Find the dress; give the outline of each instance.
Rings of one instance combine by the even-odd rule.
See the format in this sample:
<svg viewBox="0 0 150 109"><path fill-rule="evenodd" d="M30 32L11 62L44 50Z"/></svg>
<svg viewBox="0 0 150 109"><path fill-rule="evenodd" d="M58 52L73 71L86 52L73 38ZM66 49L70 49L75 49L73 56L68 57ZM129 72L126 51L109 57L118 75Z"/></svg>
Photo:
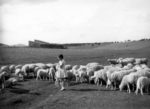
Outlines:
<svg viewBox="0 0 150 109"><path fill-rule="evenodd" d="M56 75L57 77L58 78L62 79L67 77L66 73L65 64L66 64L65 60L60 60L58 64L60 64L58 66L58 70Z"/></svg>

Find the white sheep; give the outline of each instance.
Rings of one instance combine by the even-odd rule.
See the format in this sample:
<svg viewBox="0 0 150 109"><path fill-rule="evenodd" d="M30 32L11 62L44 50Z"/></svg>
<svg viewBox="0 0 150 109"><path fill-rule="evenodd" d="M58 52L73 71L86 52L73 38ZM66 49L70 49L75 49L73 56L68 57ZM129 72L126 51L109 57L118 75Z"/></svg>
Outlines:
<svg viewBox="0 0 150 109"><path fill-rule="evenodd" d="M15 75L13 76L18 76L20 79L21 80L23 81L24 80L24 76L25 76L27 75L23 73L25 72L20 71L22 70L18 68L16 69L15 70Z"/></svg>
<svg viewBox="0 0 150 109"><path fill-rule="evenodd" d="M10 65L9 68L10 72L13 73L15 72L15 65Z"/></svg>
<svg viewBox="0 0 150 109"><path fill-rule="evenodd" d="M41 75L43 78L44 76L46 80L49 75L49 69L40 69L37 71L37 75L36 80L41 79Z"/></svg>
<svg viewBox="0 0 150 109"><path fill-rule="evenodd" d="M66 71L67 70L71 70L72 69L72 65L68 65L70 64L66 65L65 66Z"/></svg>
<svg viewBox="0 0 150 109"><path fill-rule="evenodd" d="M28 76L30 69L29 70L29 66L30 65L26 64L22 66L21 71L22 72L27 76Z"/></svg>
<svg viewBox="0 0 150 109"><path fill-rule="evenodd" d="M15 69L19 69L17 68L21 69L23 67L21 66L23 65L19 64L15 66Z"/></svg>
<svg viewBox="0 0 150 109"><path fill-rule="evenodd" d="M140 76L137 72L132 72L134 73L131 73L127 75L124 76L122 80L120 85L119 86L120 91L122 91L125 86L127 86L127 91L130 93L131 92L130 87L130 83L133 87L134 88L134 84L135 86L138 79ZM133 90L134 90L135 89L133 89Z"/></svg>
<svg viewBox="0 0 150 109"><path fill-rule="evenodd" d="M111 80L110 82L111 78L111 74L115 72L115 71L119 71L123 69L121 68L117 66L118 67L110 67L107 71L106 73L107 77L107 83L106 88L110 87L111 85Z"/></svg>
<svg viewBox="0 0 150 109"><path fill-rule="evenodd" d="M79 80L79 75L78 71L80 67L79 65L75 65L72 67L72 71L75 76L76 80L77 83Z"/></svg>
<svg viewBox="0 0 150 109"><path fill-rule="evenodd" d="M111 76L110 80L112 84L113 82L115 87L113 88L117 89L116 88L119 82L120 83L122 79L125 75L131 74L129 73L134 72L137 70L133 69L129 69L131 70L127 70L115 71L115 72L111 74Z"/></svg>
<svg viewBox="0 0 150 109"><path fill-rule="evenodd" d="M101 86L104 85L102 84L102 81L104 81L107 82L107 75L106 72L107 72L107 69L102 69L95 72L94 72L94 76L91 77L90 79L96 79L94 80L95 84L99 85L99 82ZM102 81L99 80L102 80ZM100 83L101 82L101 83Z"/></svg>
<svg viewBox="0 0 150 109"><path fill-rule="evenodd" d="M36 63L35 65L42 69L47 69L48 67L46 64L42 63Z"/></svg>
<svg viewBox="0 0 150 109"><path fill-rule="evenodd" d="M2 87L0 88L3 89L5 88L5 76L8 74L6 73L8 72L4 71L0 73L0 82Z"/></svg>
<svg viewBox="0 0 150 109"><path fill-rule="evenodd" d="M143 64L147 64L148 63L148 59L146 58L136 58L135 60L135 64L139 64L137 65Z"/></svg>
<svg viewBox="0 0 150 109"><path fill-rule="evenodd" d="M55 80L55 72L56 72L54 68L55 67L51 67L50 69L49 67L48 77L49 75L49 81L51 78L54 82Z"/></svg>
<svg viewBox="0 0 150 109"><path fill-rule="evenodd" d="M0 69L0 72L4 72L4 71L8 73L6 74L10 74L9 66L5 65L6 66L2 66Z"/></svg>
<svg viewBox="0 0 150 109"><path fill-rule="evenodd" d="M139 77L138 81L137 79L137 84L136 91L135 92L137 96L138 93L139 88L142 96L143 94L143 89L146 88L148 92L148 88L150 84L150 78L142 76L143 77Z"/></svg>
<svg viewBox="0 0 150 109"><path fill-rule="evenodd" d="M87 75L86 69L83 68L83 69L78 70L79 81L82 83L85 81L88 81L89 79Z"/></svg>

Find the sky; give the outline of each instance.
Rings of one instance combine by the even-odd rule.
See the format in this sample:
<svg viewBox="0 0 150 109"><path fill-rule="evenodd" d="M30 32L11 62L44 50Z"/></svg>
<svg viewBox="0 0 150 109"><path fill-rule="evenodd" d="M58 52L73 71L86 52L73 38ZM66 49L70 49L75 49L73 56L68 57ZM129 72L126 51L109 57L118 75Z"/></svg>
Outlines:
<svg viewBox="0 0 150 109"><path fill-rule="evenodd" d="M75 43L98 42L122 41L127 40L138 40L144 38L150 38L150 0L1 0L0 3L0 43L4 43L9 45L18 44L26 44L27 46L29 40L33 40L36 39L52 43Z"/></svg>

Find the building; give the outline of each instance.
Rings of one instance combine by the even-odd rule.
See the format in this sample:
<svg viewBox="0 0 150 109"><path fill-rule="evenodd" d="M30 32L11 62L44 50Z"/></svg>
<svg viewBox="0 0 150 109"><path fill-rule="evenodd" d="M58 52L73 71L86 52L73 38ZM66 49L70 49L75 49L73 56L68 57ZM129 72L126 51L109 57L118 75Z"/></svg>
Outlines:
<svg viewBox="0 0 150 109"><path fill-rule="evenodd" d="M38 40L33 40L35 41L29 41L29 47L40 48L48 48L61 49L66 49L67 47L65 45L61 44L50 43Z"/></svg>

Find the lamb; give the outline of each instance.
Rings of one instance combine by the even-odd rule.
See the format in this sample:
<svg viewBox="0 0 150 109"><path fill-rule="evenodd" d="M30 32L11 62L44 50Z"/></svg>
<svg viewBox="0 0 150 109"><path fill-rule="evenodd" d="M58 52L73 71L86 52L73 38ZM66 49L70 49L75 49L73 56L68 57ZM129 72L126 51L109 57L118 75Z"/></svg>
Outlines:
<svg viewBox="0 0 150 109"><path fill-rule="evenodd" d="M138 92L139 88L142 96L143 94L143 89L146 88L147 88L147 92L148 90L148 88L150 84L150 78L142 76L143 77L141 77L137 80L137 84L136 91L135 92L137 96Z"/></svg>
<svg viewBox="0 0 150 109"><path fill-rule="evenodd" d="M41 79L41 76L45 77L47 80L47 78L49 74L49 69L40 69L37 71L37 75L36 80Z"/></svg>
<svg viewBox="0 0 150 109"><path fill-rule="evenodd" d="M121 92L126 85L128 90L126 90L130 93L131 92L130 87L130 85L131 83L134 89L134 84L135 86L138 79L140 76L137 72L132 72L134 73L131 73L127 75L124 76L122 80L120 86L119 84L119 88Z"/></svg>

